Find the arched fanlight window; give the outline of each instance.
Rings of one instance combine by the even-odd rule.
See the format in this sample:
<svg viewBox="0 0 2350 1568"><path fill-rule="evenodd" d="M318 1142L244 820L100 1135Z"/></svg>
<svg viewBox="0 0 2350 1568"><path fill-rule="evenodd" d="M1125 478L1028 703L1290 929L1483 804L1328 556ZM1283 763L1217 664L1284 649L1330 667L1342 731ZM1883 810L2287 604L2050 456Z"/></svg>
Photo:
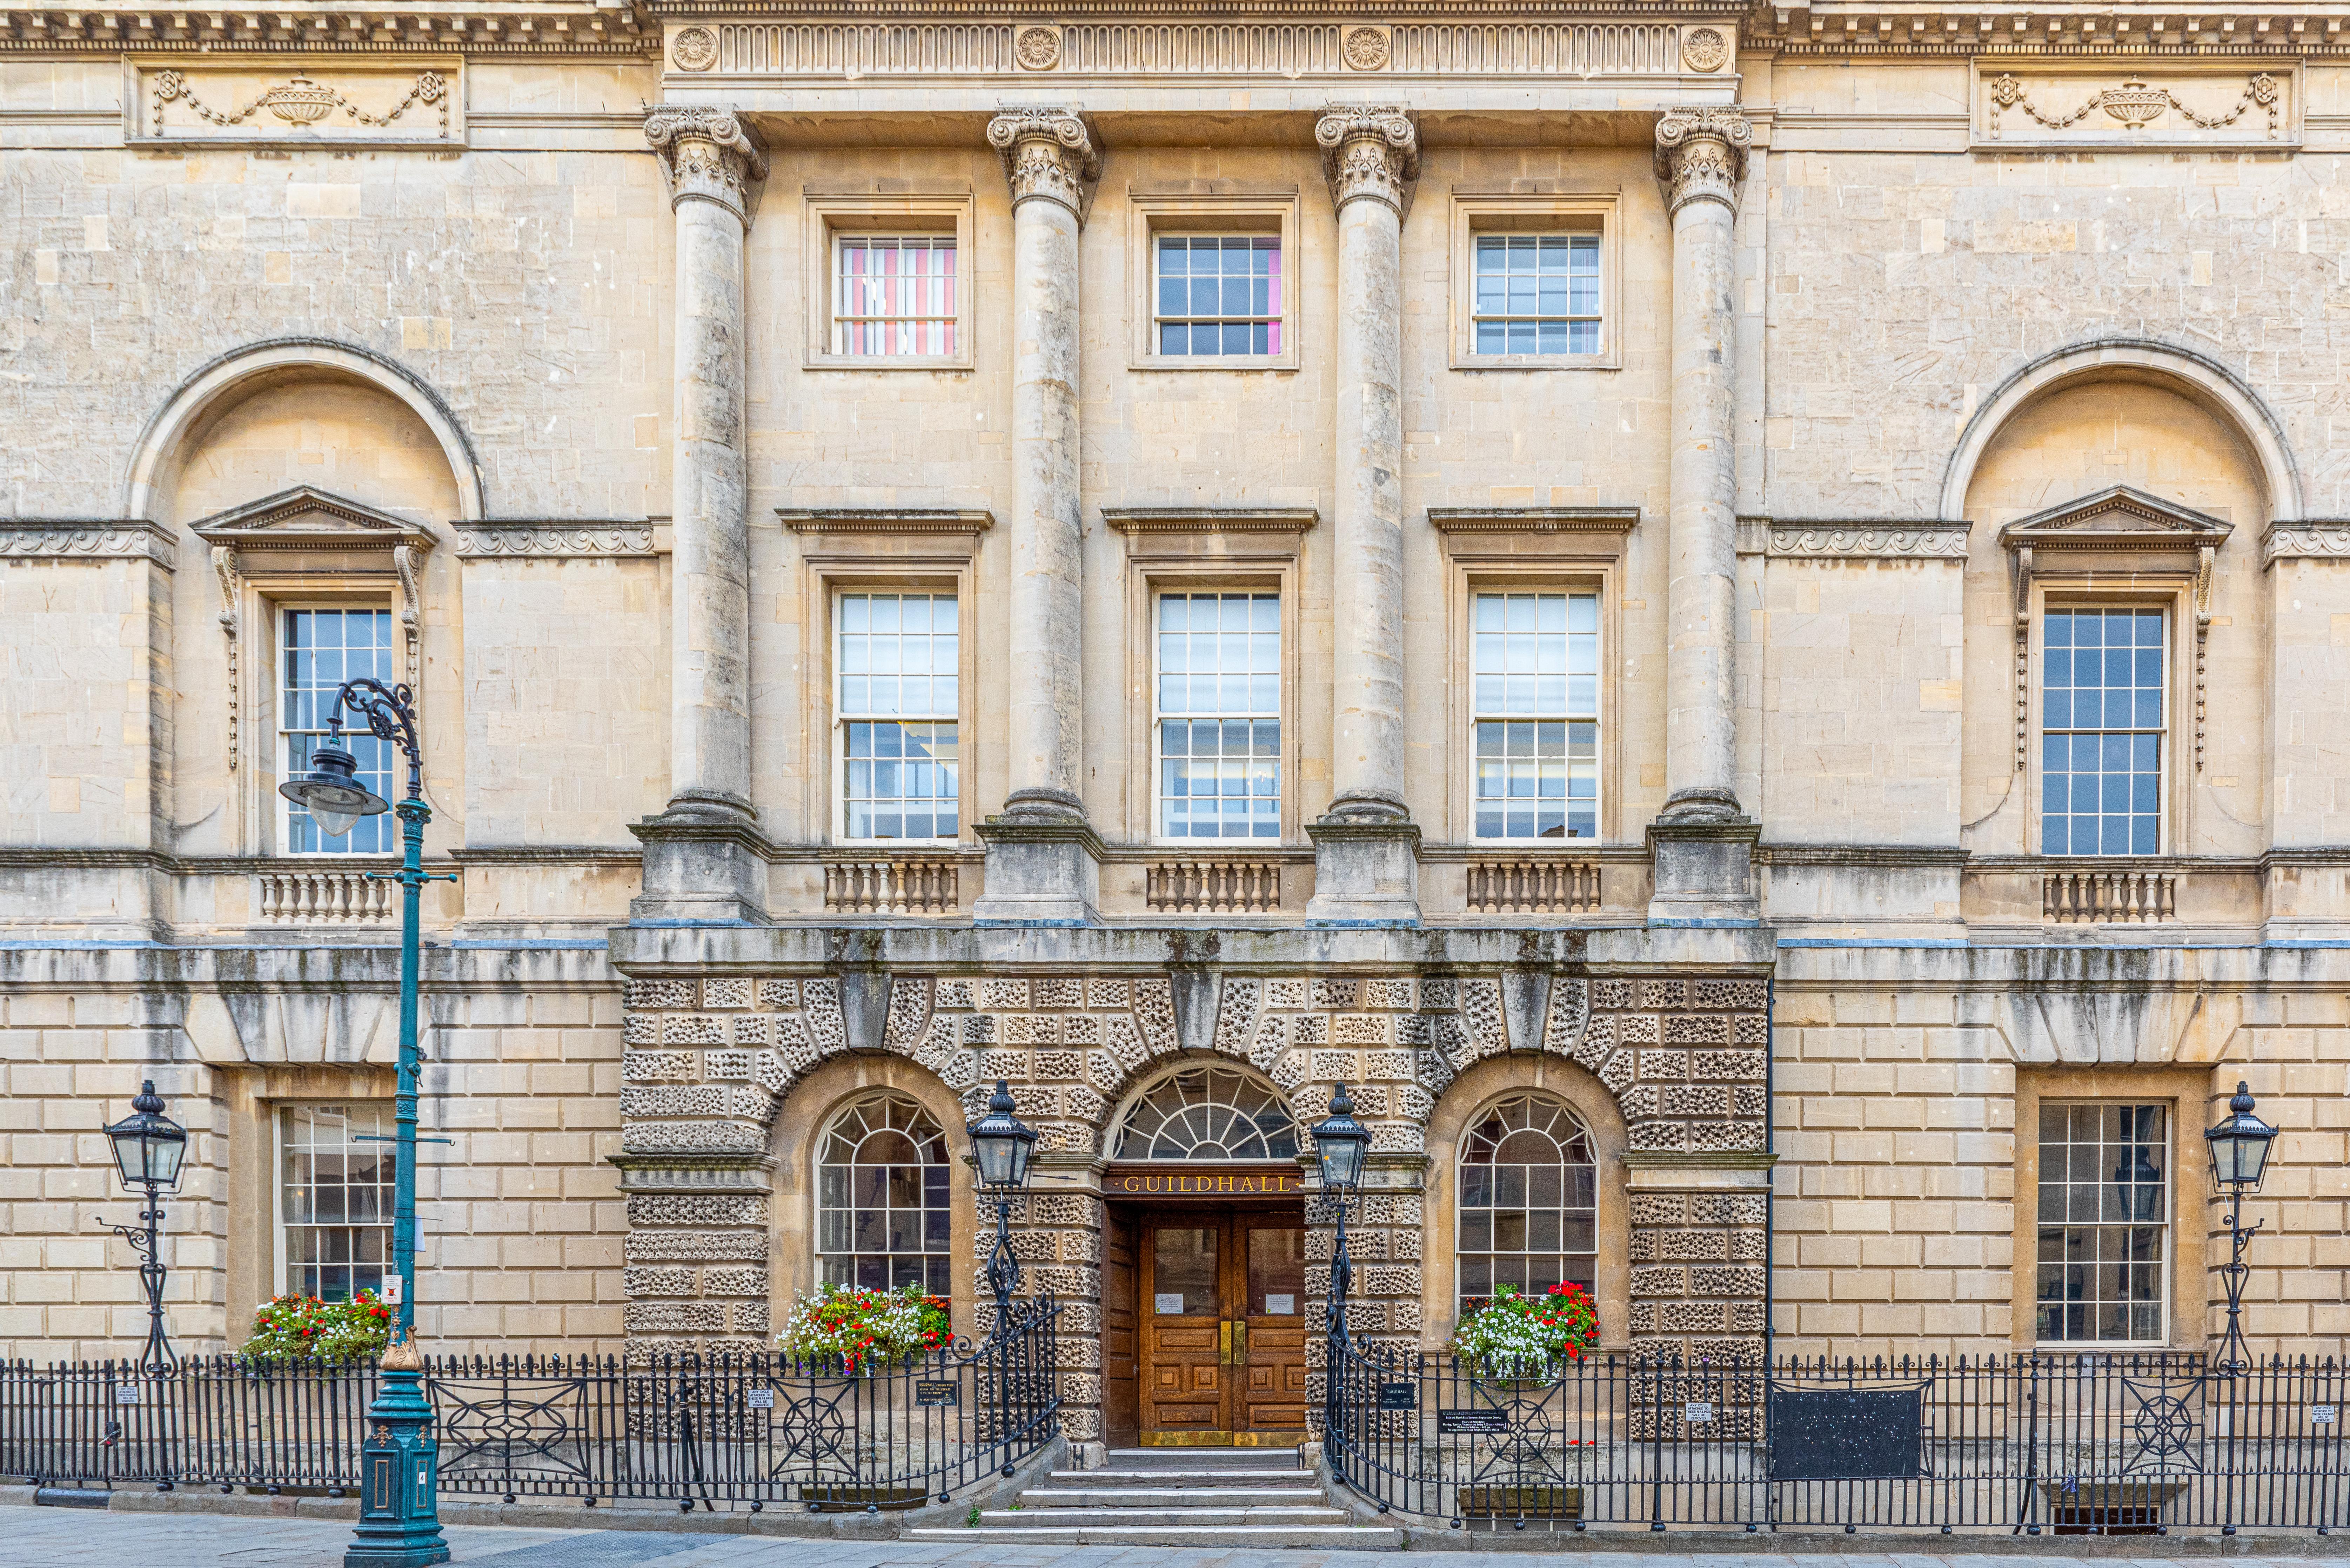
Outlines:
<svg viewBox="0 0 2350 1568"><path fill-rule="evenodd" d="M1157 1083L1128 1112L1118 1131L1112 1158L1123 1160L1247 1161L1295 1159L1299 1152L1295 1122L1274 1092L1248 1075L1234 1070L1202 1066L1184 1069Z"/></svg>
<svg viewBox="0 0 2350 1568"><path fill-rule="evenodd" d="M1591 1135L1569 1107L1545 1096L1523 1093L1503 1099L1477 1118L1463 1135L1460 1154L1457 1242L1459 1291L1463 1310L1490 1297L1504 1282L1537 1295L1565 1281L1593 1291L1596 1272L1596 1175Z"/></svg>
<svg viewBox="0 0 2350 1568"><path fill-rule="evenodd" d="M819 1274L827 1282L874 1289L918 1283L931 1294L949 1296L951 1274L951 1220L949 1155L940 1125L917 1102L903 1095L885 1092L863 1097L837 1115L817 1143Z"/></svg>

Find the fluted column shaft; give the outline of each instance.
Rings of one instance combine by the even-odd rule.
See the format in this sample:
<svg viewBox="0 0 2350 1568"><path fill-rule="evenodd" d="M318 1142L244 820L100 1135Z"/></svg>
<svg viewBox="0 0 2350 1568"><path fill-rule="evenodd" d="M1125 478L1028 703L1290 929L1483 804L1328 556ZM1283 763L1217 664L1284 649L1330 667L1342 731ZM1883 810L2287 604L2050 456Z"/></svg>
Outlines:
<svg viewBox="0 0 2350 1568"><path fill-rule="evenodd" d="M675 367L673 375L671 676L672 706L671 805L751 818L748 533L746 517L744 260L750 182L764 174L763 152L741 123L723 109L656 109L646 129L668 175L675 217Z"/></svg>
<svg viewBox="0 0 2350 1568"><path fill-rule="evenodd" d="M1735 205L1749 136L1747 121L1733 109L1699 109L1669 112L1658 124L1657 173L1665 185L1673 232L1672 277L1666 763L1666 820L1700 821L1736 817L1734 696L1735 596L1735 481L1732 421L1735 348L1733 308Z"/></svg>
<svg viewBox="0 0 2350 1568"><path fill-rule="evenodd" d="M1086 192L1099 169L1084 121L1065 110L1021 110L997 116L987 135L1003 155L1014 200L1014 369L1010 544L1011 694L1008 816L1082 820L1082 569L1078 472L1079 275L1078 238Z"/></svg>
<svg viewBox="0 0 2350 1568"><path fill-rule="evenodd" d="M1402 210L1417 170L1416 131L1400 109L1335 109L1317 121L1316 139L1325 151L1338 225L1338 319L1335 356L1333 746L1331 817L1361 821L1409 819L1404 795L1400 283Z"/></svg>

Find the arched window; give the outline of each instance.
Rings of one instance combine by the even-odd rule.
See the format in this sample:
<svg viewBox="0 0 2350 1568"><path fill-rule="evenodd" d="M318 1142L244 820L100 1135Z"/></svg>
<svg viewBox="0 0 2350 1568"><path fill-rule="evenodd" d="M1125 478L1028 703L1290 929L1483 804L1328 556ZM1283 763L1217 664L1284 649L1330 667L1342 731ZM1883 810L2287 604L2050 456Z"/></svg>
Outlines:
<svg viewBox="0 0 2350 1568"><path fill-rule="evenodd" d="M1529 1093L1506 1097L1478 1117L1463 1136L1460 1153L1457 1243L1460 1296L1463 1310L1491 1296L1496 1286L1505 1283L1539 1294L1565 1281L1594 1290L1596 1268L1596 1176L1591 1136L1571 1109L1555 1100Z"/></svg>
<svg viewBox="0 0 2350 1568"><path fill-rule="evenodd" d="M1209 1161L1284 1160L1296 1158L1299 1145L1295 1122L1275 1093L1251 1076L1234 1070L1202 1066L1184 1069L1156 1084L1127 1114L1115 1142L1113 1158L1124 1160L1188 1160Z"/></svg>
<svg viewBox="0 0 2350 1568"><path fill-rule="evenodd" d="M951 1226L949 1155L939 1124L917 1102L903 1095L881 1092L860 1099L837 1116L818 1142L818 1264L822 1282L871 1288L890 1288L911 1283L942 1297L951 1293Z"/></svg>

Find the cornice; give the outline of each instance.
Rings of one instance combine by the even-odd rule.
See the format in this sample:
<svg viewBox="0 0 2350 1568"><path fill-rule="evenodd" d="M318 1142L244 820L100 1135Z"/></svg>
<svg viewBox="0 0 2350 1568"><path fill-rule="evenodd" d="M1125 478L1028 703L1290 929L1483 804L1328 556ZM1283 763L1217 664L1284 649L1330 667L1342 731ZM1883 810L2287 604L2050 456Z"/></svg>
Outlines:
<svg viewBox="0 0 2350 1568"><path fill-rule="evenodd" d="M0 10L0 53L52 52L216 55L226 53L369 56L423 51L474 57L571 56L644 57L660 50L659 26L640 5L551 3L492 4L461 9L437 3L384 11L309 1L266 10L194 11L37 5Z"/></svg>
<svg viewBox="0 0 2350 1568"><path fill-rule="evenodd" d="M828 508L810 509L775 508L775 514L785 527L806 537L837 535L876 535L899 536L943 535L973 537L993 526L993 513L983 510L882 508Z"/></svg>
<svg viewBox="0 0 2350 1568"><path fill-rule="evenodd" d="M172 571L176 565L176 544L171 530L144 519L0 519L0 559L100 560L143 558Z"/></svg>
<svg viewBox="0 0 2350 1568"><path fill-rule="evenodd" d="M1178 535L1213 535L1300 534L1317 525L1318 511L1305 508L1105 507L1099 514L1107 529L1131 537Z"/></svg>
<svg viewBox="0 0 2350 1568"><path fill-rule="evenodd" d="M1430 507L1426 514L1430 528L1444 535L1545 535L1566 534L1627 535L1640 522L1639 507Z"/></svg>

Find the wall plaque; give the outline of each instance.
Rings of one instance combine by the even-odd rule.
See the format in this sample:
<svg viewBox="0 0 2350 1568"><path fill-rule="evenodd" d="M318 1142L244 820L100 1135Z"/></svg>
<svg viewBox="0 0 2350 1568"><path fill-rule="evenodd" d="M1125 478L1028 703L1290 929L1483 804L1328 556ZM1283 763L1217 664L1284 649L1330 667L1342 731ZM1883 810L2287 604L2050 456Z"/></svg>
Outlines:
<svg viewBox="0 0 2350 1568"><path fill-rule="evenodd" d="M1926 1474L1922 1460L1922 1386L1890 1388L1793 1388L1774 1386L1770 1392L1770 1480L1774 1480L1916 1479Z"/></svg>

